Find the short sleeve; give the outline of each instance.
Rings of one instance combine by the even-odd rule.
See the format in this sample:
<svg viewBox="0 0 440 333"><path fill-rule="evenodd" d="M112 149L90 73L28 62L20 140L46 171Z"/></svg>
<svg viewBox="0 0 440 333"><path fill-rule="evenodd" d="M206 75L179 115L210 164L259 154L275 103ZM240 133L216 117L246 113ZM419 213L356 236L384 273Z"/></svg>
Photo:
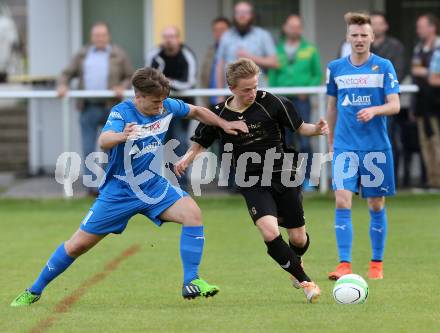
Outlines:
<svg viewBox="0 0 440 333"><path fill-rule="evenodd" d="M327 95L335 97L337 97L337 86L334 79L334 74L330 66L328 66L326 70L326 81Z"/></svg>
<svg viewBox="0 0 440 333"><path fill-rule="evenodd" d="M102 130L102 132L110 131L119 132L123 132L123 131L125 127L125 121L122 114L118 108L114 107L111 111L107 120Z"/></svg>
<svg viewBox="0 0 440 333"><path fill-rule="evenodd" d="M391 94L399 94L400 91L399 84L395 70L393 66L390 61L386 61L386 70L384 74L384 87L385 95L387 96Z"/></svg>
<svg viewBox="0 0 440 333"><path fill-rule="evenodd" d="M205 148L207 148L211 146L213 142L220 138L219 133L219 132L217 128L213 126L211 126L201 123L200 122L196 129L194 134L191 138L191 141L193 141L199 144Z"/></svg>
<svg viewBox="0 0 440 333"><path fill-rule="evenodd" d="M432 57L432 59L430 63L430 73L436 74L440 74L440 49L437 49L434 53Z"/></svg>
<svg viewBox="0 0 440 333"><path fill-rule="evenodd" d="M175 117L179 117L182 118L187 116L189 112L189 107L186 103L179 99L167 98L164 102L164 107L167 112L172 113Z"/></svg>
<svg viewBox="0 0 440 333"><path fill-rule="evenodd" d="M297 111L294 105L291 101L284 97L275 97L278 101L278 105L279 105L277 114L277 118L280 124L295 131L303 124L303 120Z"/></svg>

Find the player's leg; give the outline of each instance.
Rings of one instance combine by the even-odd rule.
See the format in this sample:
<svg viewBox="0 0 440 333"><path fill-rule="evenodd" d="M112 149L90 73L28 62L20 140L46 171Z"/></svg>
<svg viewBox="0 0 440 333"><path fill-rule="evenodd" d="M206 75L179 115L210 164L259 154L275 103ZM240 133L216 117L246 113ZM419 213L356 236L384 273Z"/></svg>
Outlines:
<svg viewBox="0 0 440 333"><path fill-rule="evenodd" d="M292 250L289 246L283 239L278 227L278 222L277 217L270 215L265 215L257 220L255 224L261 235L267 247L267 254L275 261L286 271L297 278L300 281L312 281L306 274L301 266L301 262L297 255Z"/></svg>
<svg viewBox="0 0 440 333"><path fill-rule="evenodd" d="M359 191L359 184L360 180L359 169L359 154L356 152L348 152L335 150L332 165L332 185L335 192L335 213L334 224L339 260L339 264L336 269L328 274L329 279L335 280L343 275L351 273L351 258L353 231L351 214L352 200L352 195Z"/></svg>
<svg viewBox="0 0 440 333"><path fill-rule="evenodd" d="M37 301L40 297L45 287L53 280L67 269L74 261L78 257L86 252L98 243L106 235L97 235L91 234L79 229L72 236L69 240L61 244L52 254L38 277L33 284L16 298L11 304L11 306L22 306L29 305Z"/></svg>
<svg viewBox="0 0 440 333"><path fill-rule="evenodd" d="M347 190L335 190L335 200L336 204L334 225L337 245L339 259L339 263L335 270L328 274L329 279L335 280L343 275L352 273L351 265L352 257L352 248L353 232L351 212L352 202L352 192Z"/></svg>
<svg viewBox="0 0 440 333"><path fill-rule="evenodd" d="M368 276L371 279L383 279L383 263L382 265L387 235L387 218L385 206L385 197L373 197L368 199L368 203L370 214L370 226L369 230L372 254Z"/></svg>
<svg viewBox="0 0 440 333"><path fill-rule="evenodd" d="M320 289L307 275L302 267L300 258L296 254L283 239L278 228L278 220L276 216L267 215L258 219L255 223L263 238L267 247L267 254L275 261L288 273L299 281L299 287L303 289L308 302L313 303L317 302L320 295Z"/></svg>
<svg viewBox="0 0 440 333"><path fill-rule="evenodd" d="M362 193L362 197L367 198L370 215L370 226L369 230L372 252L372 258L368 275L370 279L383 279L383 259L385 246L387 235L387 217L385 205L385 196L391 196L395 194L395 185L393 159L392 151L389 148L388 150L376 152L366 152L362 158L361 173L364 180L361 183Z"/></svg>
<svg viewBox="0 0 440 333"><path fill-rule="evenodd" d="M302 203L302 194L300 188L287 188L280 184L274 185L275 186L274 191L275 200L277 204L279 226L286 228L289 239L289 246L297 255L300 259L308 249L310 242L309 236L306 231L305 224L304 211Z"/></svg>
<svg viewBox="0 0 440 333"><path fill-rule="evenodd" d="M202 224L202 218L200 209L195 201L190 196L184 196L176 201L159 215L160 219L164 221L171 221L177 223L182 224L182 228L180 242L180 254L184 273L182 294L184 298L193 298L199 296L204 296L206 297L213 296L218 293L219 289L217 286L211 285L199 278L199 268L202 256L204 244L204 228Z"/></svg>

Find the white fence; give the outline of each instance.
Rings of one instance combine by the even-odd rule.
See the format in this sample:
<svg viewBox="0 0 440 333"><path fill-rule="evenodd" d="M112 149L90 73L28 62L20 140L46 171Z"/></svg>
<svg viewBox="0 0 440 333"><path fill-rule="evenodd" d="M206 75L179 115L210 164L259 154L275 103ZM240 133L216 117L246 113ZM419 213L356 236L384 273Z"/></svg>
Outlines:
<svg viewBox="0 0 440 333"><path fill-rule="evenodd" d="M110 90L84 91L86 90L70 90L62 100L62 122L61 126L62 130L62 146L64 152L71 151L70 133L71 127L69 123L70 103L70 99L87 98L106 98L115 96L114 92ZM300 94L307 95L317 95L317 105L318 117L325 117L326 111L326 86L317 86L315 87L299 87L267 88L266 90L272 93L282 95L296 95ZM26 99L30 100L47 99L58 99L57 92L53 90L30 90L8 91L0 91L0 99ZM226 89L191 89L177 93L173 93L173 97L186 97L219 96L230 95L230 91ZM321 168L320 180L319 185L321 194L328 191L328 179L327 168ZM418 91L417 85L400 85L401 93L413 93ZM326 137L320 136L318 140L318 151L322 153L326 151ZM131 89L124 92L124 97L132 97L135 95ZM32 147L35 145L31 144L28 146ZM31 134L30 137L36 137ZM35 127L30 126L31 129Z"/></svg>

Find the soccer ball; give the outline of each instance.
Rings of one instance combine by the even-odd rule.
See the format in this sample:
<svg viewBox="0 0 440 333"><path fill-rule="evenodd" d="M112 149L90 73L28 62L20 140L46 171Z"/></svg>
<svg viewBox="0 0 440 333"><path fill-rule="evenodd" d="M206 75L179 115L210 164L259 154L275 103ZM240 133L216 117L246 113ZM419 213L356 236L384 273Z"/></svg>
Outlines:
<svg viewBox="0 0 440 333"><path fill-rule="evenodd" d="M356 274L348 274L344 275L337 280L333 289L333 296L336 302L340 304L361 304L365 302L368 296L369 290L367 282L360 276Z"/></svg>

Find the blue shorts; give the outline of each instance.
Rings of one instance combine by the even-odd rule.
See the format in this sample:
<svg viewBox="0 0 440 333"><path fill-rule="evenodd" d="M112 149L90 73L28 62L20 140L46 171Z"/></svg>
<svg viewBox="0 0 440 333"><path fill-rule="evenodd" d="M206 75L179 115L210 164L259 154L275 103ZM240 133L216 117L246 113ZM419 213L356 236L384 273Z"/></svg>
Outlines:
<svg viewBox="0 0 440 333"><path fill-rule="evenodd" d="M139 213L147 217L152 221L159 226L164 222L159 217L164 211L180 199L188 195L187 193L169 184L166 194L163 199L158 202L148 203L135 195L131 196L122 196L119 198L111 198L105 194L99 196L81 223L80 229L89 233L100 235L105 235L109 233L121 234L126 227L128 222L131 217ZM161 192L156 190L157 193Z"/></svg>
<svg viewBox="0 0 440 333"><path fill-rule="evenodd" d="M352 151L352 152L335 149L333 157L332 168L332 184L333 190L339 190L343 189L356 193L360 191L363 198L374 197L391 196L395 194L395 187L393 157L391 149L380 151L371 152L363 151Z"/></svg>

